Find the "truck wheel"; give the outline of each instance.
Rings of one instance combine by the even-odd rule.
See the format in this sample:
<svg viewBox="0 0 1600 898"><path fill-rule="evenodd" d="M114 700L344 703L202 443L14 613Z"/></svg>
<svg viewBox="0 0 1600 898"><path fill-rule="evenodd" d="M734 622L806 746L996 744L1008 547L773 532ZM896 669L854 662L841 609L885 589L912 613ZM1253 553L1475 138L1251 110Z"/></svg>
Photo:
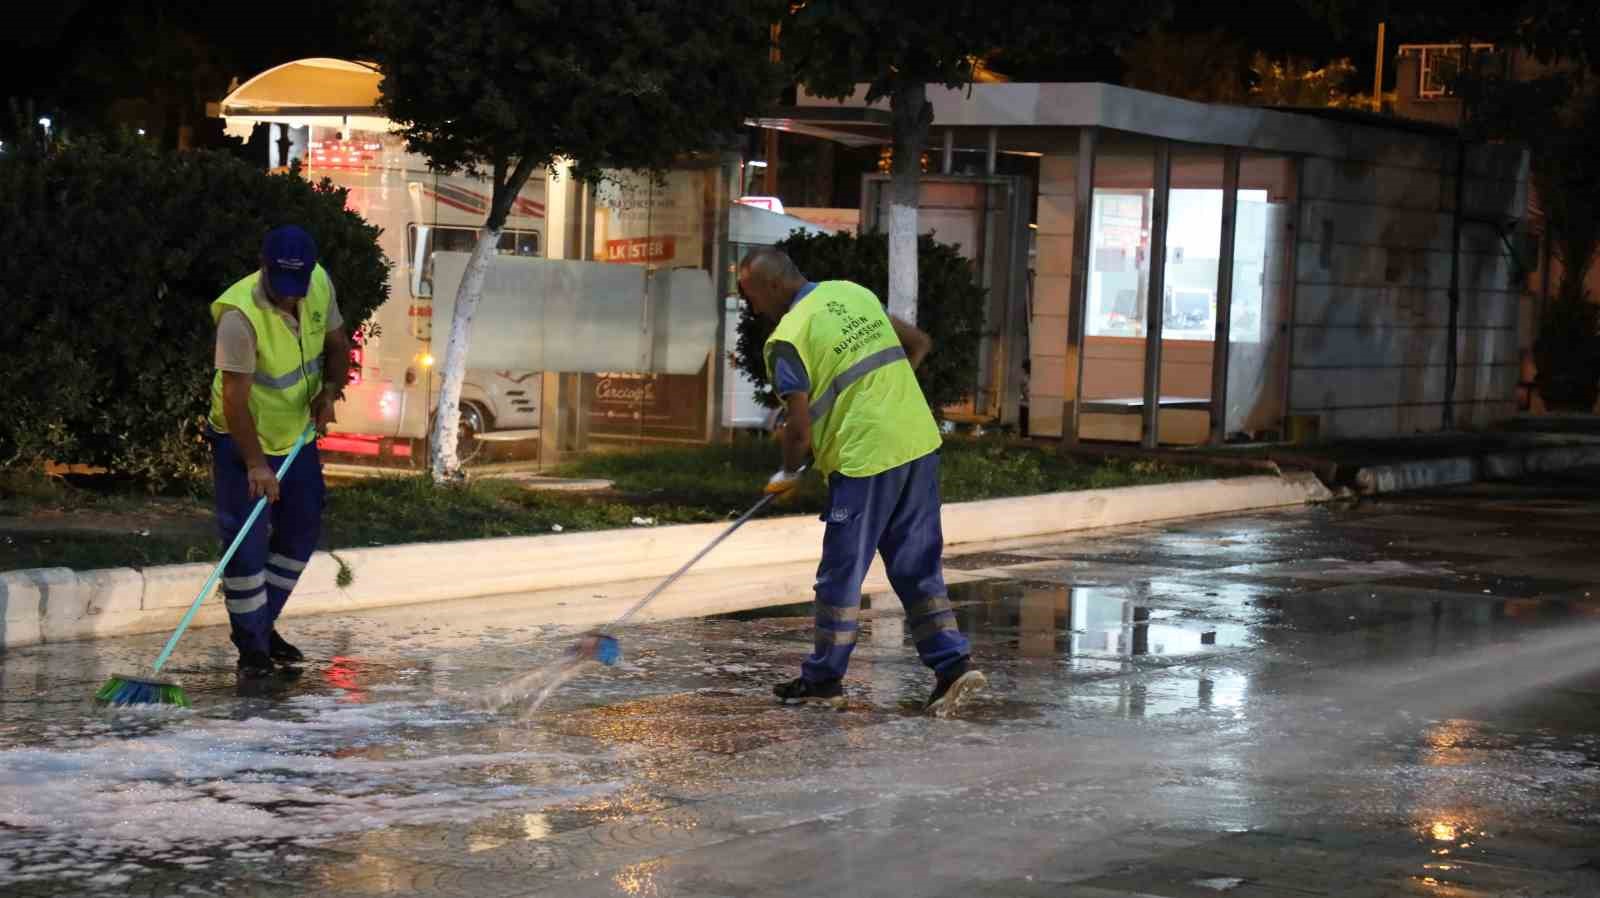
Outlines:
<svg viewBox="0 0 1600 898"><path fill-rule="evenodd" d="M465 400L459 407L459 418L457 442L457 455L462 465L473 463L484 451L485 443L478 438L488 427L488 417L485 411L475 403ZM430 417L429 434L433 432L436 419L436 415ZM424 467L429 463L424 457L421 462Z"/></svg>

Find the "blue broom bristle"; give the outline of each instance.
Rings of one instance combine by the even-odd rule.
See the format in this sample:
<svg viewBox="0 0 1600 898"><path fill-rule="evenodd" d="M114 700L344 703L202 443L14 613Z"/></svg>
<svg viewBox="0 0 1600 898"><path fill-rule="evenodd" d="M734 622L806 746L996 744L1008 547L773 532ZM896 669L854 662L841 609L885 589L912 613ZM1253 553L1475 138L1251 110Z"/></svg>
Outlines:
<svg viewBox="0 0 1600 898"><path fill-rule="evenodd" d="M111 678L94 697L98 702L115 706L123 706L143 704L166 704L189 708L189 702L181 687L174 683L148 680L118 675Z"/></svg>

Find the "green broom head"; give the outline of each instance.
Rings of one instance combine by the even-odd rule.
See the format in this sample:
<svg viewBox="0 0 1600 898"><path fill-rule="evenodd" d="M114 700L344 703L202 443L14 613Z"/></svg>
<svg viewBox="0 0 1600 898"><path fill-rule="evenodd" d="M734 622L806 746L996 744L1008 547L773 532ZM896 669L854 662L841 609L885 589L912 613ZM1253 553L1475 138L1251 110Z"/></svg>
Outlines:
<svg viewBox="0 0 1600 898"><path fill-rule="evenodd" d="M176 682L145 676L135 676L119 674L112 676L96 694L95 699L98 703L117 707L136 705L172 705L185 708L190 707L190 703L183 690Z"/></svg>

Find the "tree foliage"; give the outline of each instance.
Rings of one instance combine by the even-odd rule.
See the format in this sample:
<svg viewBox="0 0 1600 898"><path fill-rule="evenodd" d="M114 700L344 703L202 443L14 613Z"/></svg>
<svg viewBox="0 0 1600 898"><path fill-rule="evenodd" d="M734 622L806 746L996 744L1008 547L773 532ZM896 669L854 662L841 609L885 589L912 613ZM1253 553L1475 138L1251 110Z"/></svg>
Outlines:
<svg viewBox="0 0 1600 898"><path fill-rule="evenodd" d="M1127 71L1123 82L1128 87L1201 102L1224 103L1244 103L1247 95L1246 73L1249 54L1243 42L1219 28L1196 34L1181 34L1163 30L1154 30L1142 36L1127 47L1122 56Z"/></svg>
<svg viewBox="0 0 1600 898"><path fill-rule="evenodd" d="M1290 107L1333 108L1370 107L1372 98L1360 92L1358 85L1353 87L1356 71L1354 63L1348 58L1335 59L1320 67L1300 58L1273 59L1262 53L1253 56L1251 67L1255 80L1249 91L1249 101L1257 105Z"/></svg>
<svg viewBox="0 0 1600 898"><path fill-rule="evenodd" d="M972 266L955 245L937 242L931 235L921 236L918 250L921 326L931 337L935 347L918 371L918 379L934 412L967 397L976 381L986 293L975 281ZM778 244L811 281L850 280L869 288L883 301L888 283L888 244L886 236L875 232L858 237L847 233L817 236L797 232ZM731 360L758 385L756 399L770 409L779 404L771 390L762 349L775 326L746 306L741 310L737 344Z"/></svg>
<svg viewBox="0 0 1600 898"><path fill-rule="evenodd" d="M662 170L682 155L714 148L776 96L777 80L768 56L771 27L782 7L772 0L581 0L379 0L375 11L383 109L398 124L411 149L426 156L437 169L496 177L500 194L519 173L522 179L565 158L575 160L581 174L594 177L603 169ZM515 188L493 210L502 220Z"/></svg>
<svg viewBox="0 0 1600 898"><path fill-rule="evenodd" d="M662 171L684 155L730 145L746 119L776 97L777 79L769 57L771 25L782 11L778 0L413 0L377 0L375 7L382 81L380 103L415 152L425 155L435 169L488 176L493 188L487 219L460 285L445 353L429 463L436 482L461 477L455 439L472 320L495 244L514 199L533 173L571 159L577 175L594 181L606 169Z"/></svg>
<svg viewBox="0 0 1600 898"><path fill-rule="evenodd" d="M1166 0L1130 0L1063 3L1043 1L998 3L969 0L929 3L912 0L812 0L795 6L783 24L780 37L784 62L812 94L825 97L850 97L858 83L868 84L868 101L890 96L897 86L907 82L962 87L972 82L975 61L1000 52L1015 61L1077 54L1118 46L1160 21L1170 5Z"/></svg>
<svg viewBox="0 0 1600 898"><path fill-rule="evenodd" d="M261 240L270 227L298 223L315 235L349 326L362 322L387 296L388 262L375 242L379 231L345 208L345 191L290 175L271 176L226 154L212 152L172 155L141 142L86 140L60 146L48 154L26 153L0 161L0 239L8 249L0 258L0 342L6 359L0 367L0 464L33 464L45 459L98 465L157 484L203 472L206 454L198 434L209 403L214 334L209 303L258 266Z"/></svg>

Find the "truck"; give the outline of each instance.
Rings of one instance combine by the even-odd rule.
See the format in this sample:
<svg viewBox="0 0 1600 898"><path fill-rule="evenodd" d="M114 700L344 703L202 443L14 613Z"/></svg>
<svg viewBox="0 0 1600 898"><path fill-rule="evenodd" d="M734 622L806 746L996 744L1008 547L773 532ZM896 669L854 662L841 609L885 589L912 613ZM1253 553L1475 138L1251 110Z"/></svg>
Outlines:
<svg viewBox="0 0 1600 898"><path fill-rule="evenodd" d="M348 191L347 207L381 229L380 244L392 263L389 297L355 336L350 380L333 432L347 437L328 441L330 448L359 453L393 450L396 455L408 455L409 442L431 433L434 402L439 386L438 364L432 354L434 271L438 252L471 252L488 212L489 187L476 179L432 173L392 135L356 133L341 137L335 128L311 127L301 165L308 180L327 179ZM537 437L540 418L541 383L538 371L468 369L461 399L460 452L468 462L482 450L481 438ZM499 252L509 257L542 257L545 247L545 178L533 178L516 198L499 241Z"/></svg>

